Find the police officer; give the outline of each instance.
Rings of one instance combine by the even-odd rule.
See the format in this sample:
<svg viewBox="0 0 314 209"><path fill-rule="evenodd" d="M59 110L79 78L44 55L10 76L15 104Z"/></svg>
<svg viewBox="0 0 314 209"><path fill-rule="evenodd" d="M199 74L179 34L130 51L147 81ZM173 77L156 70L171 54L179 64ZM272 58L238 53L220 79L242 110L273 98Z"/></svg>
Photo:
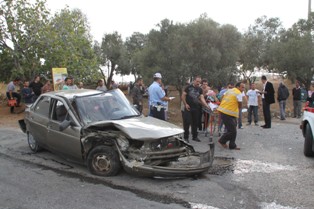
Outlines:
<svg viewBox="0 0 314 209"><path fill-rule="evenodd" d="M155 73L154 76L154 82L149 86L148 91L149 95L149 99L150 115L153 117L163 120L165 120L165 110L167 103L167 102L171 100L170 98L166 96L165 92L162 88L162 84L161 79L162 77L160 73Z"/></svg>

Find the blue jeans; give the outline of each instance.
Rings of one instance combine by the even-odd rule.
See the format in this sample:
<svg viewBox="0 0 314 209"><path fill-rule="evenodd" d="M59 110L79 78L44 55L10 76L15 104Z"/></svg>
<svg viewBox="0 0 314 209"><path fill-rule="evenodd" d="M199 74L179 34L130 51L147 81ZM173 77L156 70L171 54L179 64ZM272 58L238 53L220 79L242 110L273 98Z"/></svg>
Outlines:
<svg viewBox="0 0 314 209"><path fill-rule="evenodd" d="M254 120L255 124L258 123L258 106L249 106L248 113L248 123L251 124L252 120L252 114L253 112Z"/></svg>
<svg viewBox="0 0 314 209"><path fill-rule="evenodd" d="M286 104L286 100L281 100L280 102L279 100L280 114L280 119L283 120L285 119L285 112Z"/></svg>
<svg viewBox="0 0 314 209"><path fill-rule="evenodd" d="M294 117L296 117L300 118L301 116L301 112L302 104L301 100L295 100L293 101L294 109Z"/></svg>
<svg viewBox="0 0 314 209"><path fill-rule="evenodd" d="M242 126L242 108L240 108L239 111L238 124L238 128L241 128Z"/></svg>

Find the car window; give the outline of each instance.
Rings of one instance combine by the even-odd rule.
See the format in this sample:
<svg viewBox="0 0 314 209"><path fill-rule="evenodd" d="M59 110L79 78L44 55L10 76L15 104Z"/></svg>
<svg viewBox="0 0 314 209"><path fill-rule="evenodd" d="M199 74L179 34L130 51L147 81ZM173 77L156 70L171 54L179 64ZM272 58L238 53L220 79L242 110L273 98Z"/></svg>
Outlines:
<svg viewBox="0 0 314 209"><path fill-rule="evenodd" d="M50 97L47 97L43 96L43 98L42 96L36 105L34 109L34 112L41 115L48 117L49 117L49 113L50 101Z"/></svg>
<svg viewBox="0 0 314 209"><path fill-rule="evenodd" d="M73 99L73 101L71 101L71 105L73 108L73 112L80 120L81 118L78 112L78 108L76 103Z"/></svg>
<svg viewBox="0 0 314 209"><path fill-rule="evenodd" d="M87 96L82 97L78 97L75 99L79 116L84 124L88 124L93 122L111 120L117 120L125 118L139 116L138 112L132 107L127 99L124 95L120 90L112 90L114 91L109 91L102 94Z"/></svg>
<svg viewBox="0 0 314 209"><path fill-rule="evenodd" d="M64 104L59 100L57 100L56 103L55 107L53 109L52 119L57 121L61 122L65 120L68 113L68 112Z"/></svg>

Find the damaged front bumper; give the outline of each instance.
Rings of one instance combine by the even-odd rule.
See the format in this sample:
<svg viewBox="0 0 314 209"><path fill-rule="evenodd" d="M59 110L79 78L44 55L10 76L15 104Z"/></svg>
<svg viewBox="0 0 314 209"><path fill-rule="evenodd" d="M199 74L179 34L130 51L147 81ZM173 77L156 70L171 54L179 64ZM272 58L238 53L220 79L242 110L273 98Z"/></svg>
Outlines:
<svg viewBox="0 0 314 209"><path fill-rule="evenodd" d="M214 147L215 149L214 143L210 143L208 151L203 153L195 152L188 155L179 157L176 161L172 161L163 166L160 165L156 166L146 165L142 162L134 160L127 160L118 148L118 151L121 161L124 168L128 173L141 176L152 177L181 177L192 176L207 172L212 165L214 157Z"/></svg>

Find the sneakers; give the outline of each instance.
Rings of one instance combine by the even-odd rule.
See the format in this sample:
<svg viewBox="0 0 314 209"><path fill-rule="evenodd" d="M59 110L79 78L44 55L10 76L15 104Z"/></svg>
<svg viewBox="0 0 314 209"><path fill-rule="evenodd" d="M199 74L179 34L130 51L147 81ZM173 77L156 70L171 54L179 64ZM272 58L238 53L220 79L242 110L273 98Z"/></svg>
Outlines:
<svg viewBox="0 0 314 209"><path fill-rule="evenodd" d="M197 136L196 138L192 138L193 141L201 142L201 141Z"/></svg>

